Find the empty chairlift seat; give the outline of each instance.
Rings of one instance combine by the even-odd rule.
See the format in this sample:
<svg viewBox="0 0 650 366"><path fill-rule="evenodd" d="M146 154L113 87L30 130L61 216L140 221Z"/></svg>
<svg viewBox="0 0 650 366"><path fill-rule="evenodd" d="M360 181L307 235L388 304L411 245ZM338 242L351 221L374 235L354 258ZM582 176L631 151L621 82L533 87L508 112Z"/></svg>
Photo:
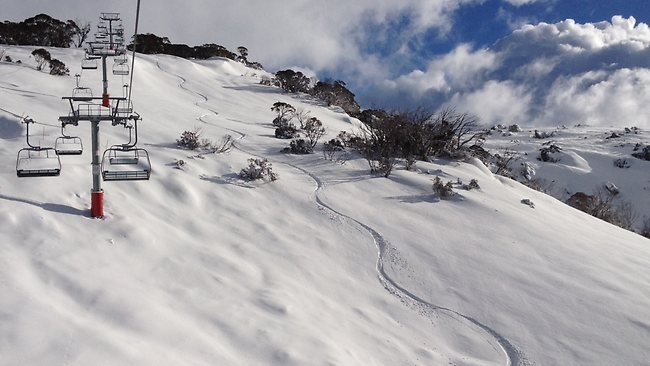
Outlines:
<svg viewBox="0 0 650 366"><path fill-rule="evenodd" d="M98 68L97 60L95 59L90 58L86 58L82 60L81 67L84 70L94 70Z"/></svg>
<svg viewBox="0 0 650 366"><path fill-rule="evenodd" d="M113 74L115 75L128 76L130 72L129 68L127 63L122 64L116 63L114 63L113 68Z"/></svg>
<svg viewBox="0 0 650 366"><path fill-rule="evenodd" d="M83 144L81 138L74 136L68 136L63 133L63 127L62 130L62 136L58 137L55 141L55 146L54 148L57 155L81 155L83 152Z"/></svg>
<svg viewBox="0 0 650 366"><path fill-rule="evenodd" d="M60 175L61 169L61 162L53 147L43 147L31 144L29 138L29 125L36 122L26 117L23 121L27 125L26 138L28 147L19 150L16 162L16 172L18 177L37 177L56 176Z"/></svg>
<svg viewBox="0 0 650 366"><path fill-rule="evenodd" d="M104 181L122 181L149 180L151 173L151 164L148 152L144 149L140 148L117 145L106 150L103 155L101 165L102 177Z"/></svg>
<svg viewBox="0 0 650 366"><path fill-rule="evenodd" d="M17 177L36 177L59 176L61 171L61 161L53 148L29 147L20 150L17 157L16 167Z"/></svg>

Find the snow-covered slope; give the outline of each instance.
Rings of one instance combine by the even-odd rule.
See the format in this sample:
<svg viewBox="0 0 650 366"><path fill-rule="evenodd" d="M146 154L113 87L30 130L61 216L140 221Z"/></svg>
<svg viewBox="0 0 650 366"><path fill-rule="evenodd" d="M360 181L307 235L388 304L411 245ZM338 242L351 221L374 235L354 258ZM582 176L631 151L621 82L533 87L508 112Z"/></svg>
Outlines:
<svg viewBox="0 0 650 366"><path fill-rule="evenodd" d="M633 153L640 153L644 146L650 145L650 131L639 129L632 125L627 128L608 128L577 125L542 129L527 129L516 132L495 129L489 134L485 147L493 153L511 154L515 157L509 165L513 171L513 175L522 181L530 181L558 199L565 201L579 191L591 195L600 191L605 191L607 186L617 190L615 205L627 203L631 205L636 221L633 227L639 232L646 220L650 220L650 161L634 158ZM542 161L540 151L556 145L560 150L554 153L549 153L549 162Z"/></svg>
<svg viewBox="0 0 650 366"><path fill-rule="evenodd" d="M31 48L9 47L7 53L24 65L0 63L0 241L0 365L409 365L644 365L650 356L650 241L586 215L552 198L507 179L494 176L479 161L419 163L416 173L398 169L389 179L369 176L366 162L351 155L345 165L326 160L321 155L295 156L278 153L288 142L273 138L271 105L279 100L307 110L323 121L331 138L341 130L353 130L358 122L307 97L282 94L278 89L258 85L258 74L226 59L196 62L165 56L140 56L136 61L133 96L136 109L143 117L140 142L150 152L154 168L151 181L132 183L105 183L106 219L89 219L90 155L63 158L63 172L59 178L17 179L14 169L16 152L24 145L24 129L17 118L25 113L39 122L33 136L51 144L58 133L56 118L68 111L60 96L69 95L75 83L73 77L56 77L35 71L28 57ZM174 146L181 132L200 127L204 137L216 140L228 133L238 140L231 153L200 156ZM269 157L281 179L273 183L243 182L236 175L251 156ZM481 190L461 191L455 199L441 201L432 194L431 181L436 175L447 181L478 179ZM106 124L101 127L101 145L106 146L127 140L123 129ZM79 72L80 51L51 49L51 53ZM84 72L81 83L99 90L99 72ZM89 125L68 128L89 146ZM112 80L113 94L119 94L123 80ZM178 159L187 162L182 169L176 169ZM532 200L534 208L521 203L522 199Z"/></svg>

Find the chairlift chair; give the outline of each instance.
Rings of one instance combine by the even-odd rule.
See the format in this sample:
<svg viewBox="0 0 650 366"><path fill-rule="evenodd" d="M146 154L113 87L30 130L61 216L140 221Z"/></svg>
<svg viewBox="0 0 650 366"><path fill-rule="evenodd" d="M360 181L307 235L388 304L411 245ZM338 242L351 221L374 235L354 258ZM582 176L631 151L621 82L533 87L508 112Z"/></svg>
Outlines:
<svg viewBox="0 0 650 366"><path fill-rule="evenodd" d="M132 114L134 110L132 101L124 100L125 101L120 101L116 104L114 105L112 109L114 114L118 117L128 117Z"/></svg>
<svg viewBox="0 0 650 366"><path fill-rule="evenodd" d="M130 71L127 63L122 64L114 63L113 68L113 75L129 76Z"/></svg>
<svg viewBox="0 0 650 366"><path fill-rule="evenodd" d="M151 164L148 152L145 149L137 147L137 118L133 126L125 126L129 131L129 142L121 145L114 145L104 151L102 158L101 166L102 176L104 181L122 181L149 180L151 173ZM132 142L132 129L135 129L135 140Z"/></svg>
<svg viewBox="0 0 650 366"><path fill-rule="evenodd" d="M72 94L72 100L75 101L89 101L93 99L93 96L92 89L88 87L83 87L79 85L79 83L81 76L78 74L75 75L76 83L76 87L73 89Z"/></svg>
<svg viewBox="0 0 650 366"><path fill-rule="evenodd" d="M85 58L82 60L81 67L84 70L94 70L98 68L97 60L92 58Z"/></svg>
<svg viewBox="0 0 650 366"><path fill-rule="evenodd" d="M42 147L39 145L32 145L29 140L29 124L34 123L33 120L27 118L23 121L27 126L26 138L28 147L20 149L17 155L16 168L17 177L42 177L59 176L61 171L61 163L59 157L56 153L55 149L50 147Z"/></svg>
<svg viewBox="0 0 650 366"><path fill-rule="evenodd" d="M151 173L151 164L148 152L144 148L121 146L123 145L115 145L110 148L105 150L102 159L101 166L102 176L104 181L120 181L149 180Z"/></svg>
<svg viewBox="0 0 650 366"><path fill-rule="evenodd" d="M66 135L64 129L65 129L63 124L61 130L61 136L56 139L54 148L57 155L81 155L83 152L83 144L81 138L74 136L70 136Z"/></svg>
<svg viewBox="0 0 650 366"><path fill-rule="evenodd" d="M114 59L114 63L120 65L128 64L128 58L126 54L125 53L119 56L118 56Z"/></svg>

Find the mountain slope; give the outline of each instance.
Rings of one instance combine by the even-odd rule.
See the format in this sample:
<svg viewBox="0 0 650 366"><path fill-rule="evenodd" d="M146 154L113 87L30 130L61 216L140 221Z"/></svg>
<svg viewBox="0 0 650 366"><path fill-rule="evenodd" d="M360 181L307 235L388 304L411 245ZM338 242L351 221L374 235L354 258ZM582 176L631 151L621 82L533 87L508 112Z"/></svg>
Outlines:
<svg viewBox="0 0 650 366"><path fill-rule="evenodd" d="M87 216L91 182L88 145L83 156L62 158L63 170L59 178L17 179L14 172L15 154L24 144L24 131L16 117L26 113L42 124L31 133L51 144L58 133L56 118L68 112L61 96L70 94L75 78L50 76L33 70L28 59L30 48L10 47L8 53L25 65L0 63L0 155L5 163L0 166L0 318L0 364L143 365L283 364L364 365L408 364L503 365L549 364L639 365L650 356L645 345L650 344L650 246L648 240L593 218L515 182L492 175L479 161L418 163L418 172L398 170L388 179L369 176L366 163L350 154L345 165L327 161L321 155L295 156L278 153L288 142L273 137L271 104L280 100L310 111L324 123L331 139L341 130L352 130L359 122L308 98L283 94L277 89L258 85L258 74L226 59L195 62L167 56L141 56L136 61L133 96L136 109L143 117L140 142L151 154L154 171L149 182L105 183L107 218L95 221ZM236 138L235 149L226 154L200 156L174 146L181 132L201 127L204 137L217 140L226 133ZM251 156L268 157L281 178L274 183L242 182L236 175ZM481 190L460 192L456 199L439 201L430 190L434 176L453 181L478 179ZM120 127L101 125L102 148L128 139ZM79 63L81 51L52 49L51 54L71 66ZM83 72L82 85L99 86L99 72ZM68 129L89 143L89 125ZM120 95L123 79L112 80L112 93ZM527 198L534 202L535 209L520 202ZM177 170L178 159L186 164Z"/></svg>

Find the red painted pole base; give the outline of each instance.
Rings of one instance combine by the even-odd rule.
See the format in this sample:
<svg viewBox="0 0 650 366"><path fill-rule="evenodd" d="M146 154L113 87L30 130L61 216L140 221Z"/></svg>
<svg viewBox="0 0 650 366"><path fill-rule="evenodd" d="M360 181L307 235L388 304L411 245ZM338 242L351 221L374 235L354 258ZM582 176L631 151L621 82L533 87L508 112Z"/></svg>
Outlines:
<svg viewBox="0 0 650 366"><path fill-rule="evenodd" d="M110 105L109 94L103 94L102 97L102 103L103 107L110 107Z"/></svg>
<svg viewBox="0 0 650 366"><path fill-rule="evenodd" d="M103 196L104 192L102 191L98 191L100 192L91 192L91 217L96 218L103 218L104 216L103 203Z"/></svg>

